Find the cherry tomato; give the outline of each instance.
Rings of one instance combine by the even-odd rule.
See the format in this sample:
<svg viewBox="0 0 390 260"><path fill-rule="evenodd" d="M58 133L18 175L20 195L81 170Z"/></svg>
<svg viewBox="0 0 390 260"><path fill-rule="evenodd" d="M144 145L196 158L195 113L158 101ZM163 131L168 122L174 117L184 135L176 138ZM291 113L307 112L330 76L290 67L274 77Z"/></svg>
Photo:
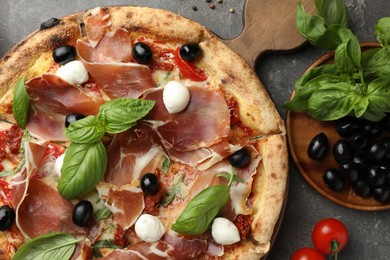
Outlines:
<svg viewBox="0 0 390 260"><path fill-rule="evenodd" d="M348 240L348 231L343 223L336 219L331 218L327 218L321 220L314 226L312 234L312 240L314 245L317 250L324 254L330 255L328 254L335 255L337 258L337 253L341 251L345 246Z"/></svg>
<svg viewBox="0 0 390 260"><path fill-rule="evenodd" d="M297 250L296 250L293 255L292 255L290 260L326 260L325 256L315 249L311 248L302 248Z"/></svg>
<svg viewBox="0 0 390 260"><path fill-rule="evenodd" d="M196 81L203 81L207 79L207 77L204 71L196 67L194 63L192 62L187 61L183 60L180 56L180 48L176 48L174 60L180 71L185 77L191 80Z"/></svg>

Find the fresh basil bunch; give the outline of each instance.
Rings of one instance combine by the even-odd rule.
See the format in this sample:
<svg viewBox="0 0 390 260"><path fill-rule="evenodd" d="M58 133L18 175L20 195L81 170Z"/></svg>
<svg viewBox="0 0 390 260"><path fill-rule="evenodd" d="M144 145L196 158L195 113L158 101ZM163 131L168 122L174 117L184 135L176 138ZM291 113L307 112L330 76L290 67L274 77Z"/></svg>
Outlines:
<svg viewBox="0 0 390 260"><path fill-rule="evenodd" d="M316 67L306 73L297 80L295 86L295 95L291 101L285 104L284 108L297 112L306 112L311 116L321 121L335 120L349 115L373 121L380 121L390 110L390 17L386 17L379 20L375 28L375 33L381 47L369 50L362 53L358 39L347 27L348 23L348 12L342 0L315 0L319 16L312 16L304 11L302 3L298 3L296 14L296 25L301 34L314 45L334 51L334 64L328 64Z"/></svg>
<svg viewBox="0 0 390 260"><path fill-rule="evenodd" d="M136 125L137 121L147 115L154 106L155 101L138 99L124 98L117 98L109 101L100 107L98 115L94 116L88 116L80 120L71 123L65 131L66 135L72 142L65 154L64 162L61 171L61 177L58 184L58 191L65 199L72 199L86 194L92 190L101 180L105 172L107 164L107 154L101 139L106 132L112 134L120 133Z"/></svg>

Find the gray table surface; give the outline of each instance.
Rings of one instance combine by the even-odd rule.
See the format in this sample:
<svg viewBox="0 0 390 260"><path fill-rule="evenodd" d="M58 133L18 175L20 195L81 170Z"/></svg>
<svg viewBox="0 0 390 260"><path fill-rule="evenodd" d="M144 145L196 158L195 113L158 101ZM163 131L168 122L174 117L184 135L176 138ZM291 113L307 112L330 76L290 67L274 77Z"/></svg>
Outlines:
<svg viewBox="0 0 390 260"><path fill-rule="evenodd" d="M303 247L312 247L311 236L311 231L315 223L322 218L331 217L339 219L345 223L350 233L350 239L347 246L340 254L340 259L348 259L359 260L374 259L381 260L390 259L390 220L389 211L369 212L355 210L342 207L326 199L309 186L300 174L290 159L290 176L288 202L283 222L276 241L267 259L287 259L297 249ZM210 3L203 0L136 0L118 1L52 0L41 0L37 1L23 0L0 0L0 56L4 55L11 47L30 33L38 28L40 23L52 17L60 17L70 13L81 11L96 6L119 5L127 5L146 6L167 9L201 23L223 38L233 38L238 36L243 27L242 14L245 0L224 0L221 5L214 0ZM308 66L327 51L306 44L298 50L287 53L271 53L261 57L256 66L256 71L276 104L281 115L285 118L287 112L281 108L281 104L287 101L291 94L295 80L305 71ZM345 0L350 12L350 27L358 37L360 41L375 41L373 30L375 24L378 19L385 16L390 16L390 0ZM217 9L211 10L209 4L215 4ZM198 11L191 10L194 5L198 6ZM235 13L230 13L229 8L234 8Z"/></svg>

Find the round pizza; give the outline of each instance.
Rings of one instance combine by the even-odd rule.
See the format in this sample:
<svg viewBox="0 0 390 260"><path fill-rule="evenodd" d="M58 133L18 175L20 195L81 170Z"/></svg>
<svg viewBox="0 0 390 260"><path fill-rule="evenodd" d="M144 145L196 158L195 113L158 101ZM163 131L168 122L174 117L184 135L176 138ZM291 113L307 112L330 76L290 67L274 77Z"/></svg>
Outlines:
<svg viewBox="0 0 390 260"><path fill-rule="evenodd" d="M0 259L259 259L268 253L285 199L288 165L284 124L269 96L250 67L206 28L197 23L167 11L142 7L97 8L58 19L53 18L41 24L41 28L21 42L1 59L0 67Z"/></svg>

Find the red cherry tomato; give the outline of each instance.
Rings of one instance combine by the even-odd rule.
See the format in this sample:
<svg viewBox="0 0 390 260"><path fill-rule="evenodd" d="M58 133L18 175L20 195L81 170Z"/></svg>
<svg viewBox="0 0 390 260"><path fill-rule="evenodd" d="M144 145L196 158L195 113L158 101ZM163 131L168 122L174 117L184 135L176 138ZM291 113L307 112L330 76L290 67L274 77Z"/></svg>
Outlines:
<svg viewBox="0 0 390 260"><path fill-rule="evenodd" d="M207 77L204 71L196 67L194 63L183 60L180 56L180 48L177 48L175 52L174 60L180 71L185 77L191 80L196 81L204 81L208 78Z"/></svg>
<svg viewBox="0 0 390 260"><path fill-rule="evenodd" d="M329 254L337 256L337 253L341 251L345 246L348 240L348 231L343 223L336 219L331 218L327 218L319 221L314 227L312 234L312 240L314 245L321 253L329 255Z"/></svg>
<svg viewBox="0 0 390 260"><path fill-rule="evenodd" d="M323 255L318 251L312 248L303 248L296 250L292 256L291 255L291 260L326 260L325 256Z"/></svg>

